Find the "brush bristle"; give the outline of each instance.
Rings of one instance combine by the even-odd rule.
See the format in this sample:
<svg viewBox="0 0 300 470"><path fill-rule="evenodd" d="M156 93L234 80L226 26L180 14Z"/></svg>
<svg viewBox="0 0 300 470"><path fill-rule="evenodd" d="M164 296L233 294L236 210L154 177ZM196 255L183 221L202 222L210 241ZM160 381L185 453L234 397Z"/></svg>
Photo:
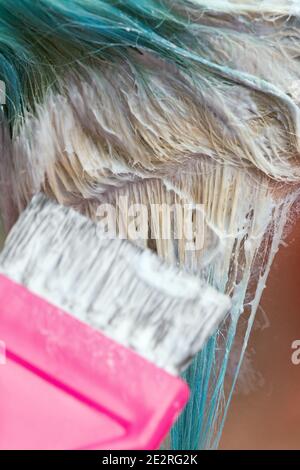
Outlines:
<svg viewBox="0 0 300 470"><path fill-rule="evenodd" d="M215 330L224 317L230 306L229 298L196 278L167 265L149 250L143 251L124 239L107 239L99 226L71 209L57 204L40 194L35 196L29 206L23 213L9 235L0 257L1 273L24 285L32 291L80 319L100 329L110 337L131 348L157 365L173 373L179 373L202 347L207 339Z"/></svg>

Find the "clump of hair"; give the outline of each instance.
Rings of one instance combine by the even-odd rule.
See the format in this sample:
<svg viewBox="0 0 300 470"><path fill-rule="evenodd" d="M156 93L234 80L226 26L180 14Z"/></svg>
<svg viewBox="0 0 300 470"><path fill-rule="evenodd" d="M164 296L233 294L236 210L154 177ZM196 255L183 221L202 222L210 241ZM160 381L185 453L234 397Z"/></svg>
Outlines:
<svg viewBox="0 0 300 470"><path fill-rule="evenodd" d="M273 259L280 242L289 212L299 194L300 158L300 10L296 2L259 0L238 1L222 0L100 0L94 1L74 0L66 3L61 0L22 1L0 0L0 80L5 81L7 89L6 121L0 133L0 164L3 214L9 227L36 191L42 190L59 201L95 219L98 205L107 202L117 205L121 196L127 196L131 203L186 202L203 205L205 212L205 234L208 241L200 252L186 253L184 240L162 240L158 237L144 241L163 257L192 271L231 296L233 305L229 318L196 359L185 376L193 389L191 400L172 433L172 446L178 450L217 446L228 406L247 343L260 297ZM244 340L239 352L228 393L224 392L224 382L241 314L244 321Z"/></svg>

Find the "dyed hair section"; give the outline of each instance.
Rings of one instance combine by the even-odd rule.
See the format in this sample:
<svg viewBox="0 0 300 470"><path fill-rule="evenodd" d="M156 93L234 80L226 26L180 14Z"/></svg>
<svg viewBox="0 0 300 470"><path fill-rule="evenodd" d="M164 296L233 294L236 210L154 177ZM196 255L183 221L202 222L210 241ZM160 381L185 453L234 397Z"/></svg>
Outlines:
<svg viewBox="0 0 300 470"><path fill-rule="evenodd" d="M12 140L7 129L2 129L1 180L6 193L3 203L8 226L26 205L34 192L41 189L59 201L95 218L99 203L112 202L115 206L122 195L128 196L130 202L154 203L183 201L203 204L206 212L206 238L215 237L219 242L192 254L185 252L185 241L144 240L162 256L204 278L219 290L231 296L233 305L229 318L196 359L186 375L192 389L192 398L172 433L172 446L177 449L211 448L217 446L232 392L246 347L258 303L292 206L299 193L300 97L299 33L300 17L296 2L251 0L247 1L150 0L108 1L76 0L8 1L0 0L0 79L7 83L7 111ZM223 386L241 315L244 321L243 342L233 376L228 377L229 388ZM203 262L208 253L209 263Z"/></svg>
<svg viewBox="0 0 300 470"><path fill-rule="evenodd" d="M82 75L82 65L93 64L93 60L113 61L122 57L128 60L128 49L146 50L172 63L191 74L195 70L210 82L237 84L252 91L257 91L276 104L278 111L287 115L279 117L294 131L295 145L298 152L299 112L287 89L291 84L283 79L285 74L273 74L274 78L269 75L273 63L281 63L281 72L284 63L288 64L289 79L299 80L299 72L293 60L297 33L290 34L295 30L297 17L292 16L294 6L278 0L272 8L271 2L252 1L248 3L227 1L209 2L174 0L125 0L87 0L43 0L33 5L31 0L1 0L0 8L0 78L7 83L9 115L13 118L43 97L49 88L57 86L58 77L65 76L67 69Z"/></svg>

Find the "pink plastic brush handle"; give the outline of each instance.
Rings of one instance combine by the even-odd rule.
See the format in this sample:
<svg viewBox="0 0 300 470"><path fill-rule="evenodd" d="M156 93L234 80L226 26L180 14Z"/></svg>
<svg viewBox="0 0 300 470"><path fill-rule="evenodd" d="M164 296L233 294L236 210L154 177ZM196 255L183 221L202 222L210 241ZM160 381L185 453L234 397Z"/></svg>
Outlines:
<svg viewBox="0 0 300 470"><path fill-rule="evenodd" d="M164 438L178 414L187 401L189 393L187 385L180 379L169 374L133 352L32 293L27 289L0 274L0 340L6 345L6 365L0 365L0 449L156 449Z"/></svg>

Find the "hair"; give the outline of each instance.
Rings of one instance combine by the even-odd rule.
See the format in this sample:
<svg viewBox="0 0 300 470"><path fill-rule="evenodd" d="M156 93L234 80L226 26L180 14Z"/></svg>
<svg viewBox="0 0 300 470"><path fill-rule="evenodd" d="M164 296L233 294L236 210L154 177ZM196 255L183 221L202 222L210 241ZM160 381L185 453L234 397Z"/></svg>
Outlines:
<svg viewBox="0 0 300 470"><path fill-rule="evenodd" d="M217 446L262 291L292 206L299 193L300 169L300 61L300 10L296 2L284 0L125 0L40 0L0 0L0 80L5 82L7 91L6 122L0 134L0 163L2 187L2 211L8 228L35 192L39 190L95 219L99 203L110 202L117 206L120 197L126 195L131 202L151 203L184 201L204 204L206 240L214 236L219 243L206 243L203 249L191 254L185 251L185 241L150 239L144 242L170 262L176 263L202 277L232 298L232 309L228 318L195 360L185 376L193 391L188 406L173 429L171 437L172 447L178 449L208 448ZM241 315L247 320L238 360L228 388L224 387L226 372Z"/></svg>

